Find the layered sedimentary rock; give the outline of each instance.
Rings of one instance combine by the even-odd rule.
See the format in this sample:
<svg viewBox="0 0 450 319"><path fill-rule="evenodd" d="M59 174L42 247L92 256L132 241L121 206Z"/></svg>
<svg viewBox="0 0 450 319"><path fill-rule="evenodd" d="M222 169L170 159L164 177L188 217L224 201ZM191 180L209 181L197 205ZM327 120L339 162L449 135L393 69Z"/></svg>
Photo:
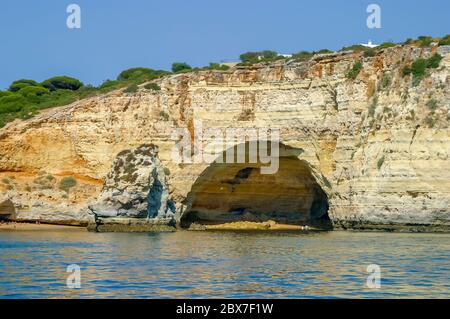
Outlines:
<svg viewBox="0 0 450 319"><path fill-rule="evenodd" d="M374 57L364 57L361 53L347 52L316 56L307 62L284 61L222 71L202 71L170 76L158 80L162 91L147 90L142 86L137 93L129 94L118 91L80 101L68 106L48 110L30 120L13 122L0 130L0 169L1 189L0 202L11 201L18 219L70 223L87 223L91 215L88 207L103 198L102 189L116 157L122 151L135 149L144 144L153 144L159 148L158 159L166 172L167 200L173 203L177 222L194 212L207 223L234 220L240 216L245 220L279 217L280 222L292 220L297 223L314 219L315 205L328 206L327 214L335 228L368 228L430 230L448 230L450 226L450 111L450 51L448 47L419 48L412 46L398 46L379 51ZM179 163L173 156L174 147L179 141L173 133L181 128L190 133L193 154L199 151L199 135L211 127L223 133L229 128L263 128L280 131L280 146L295 150L289 170L281 169L274 176L258 176L247 163L238 166L226 165L215 175L214 165L207 162ZM428 58L437 52L443 57L438 68L427 70L427 74L418 81L403 73L403 68L419 57ZM231 141L224 135L221 140L206 135L202 149L207 153L211 146L229 147L242 141ZM357 61L362 61L362 70L354 80L346 76ZM59 187L64 177L74 177L78 183L69 190ZM145 206L139 200L137 206L125 207L139 215ZM151 169L133 166L147 178ZM118 212L115 194L109 193L108 198Z"/></svg>

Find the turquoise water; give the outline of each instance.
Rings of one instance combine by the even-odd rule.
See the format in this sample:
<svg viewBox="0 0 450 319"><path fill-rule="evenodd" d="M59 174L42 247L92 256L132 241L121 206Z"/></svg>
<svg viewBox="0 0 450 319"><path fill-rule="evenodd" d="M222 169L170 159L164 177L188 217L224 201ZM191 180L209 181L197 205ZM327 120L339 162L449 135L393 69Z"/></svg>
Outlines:
<svg viewBox="0 0 450 319"><path fill-rule="evenodd" d="M425 297L438 298L450 298L450 234L416 234L329 232L305 234L294 232L188 232L141 234L106 234L88 233L81 229L70 231L38 231L0 232L0 298L107 298L111 297L164 298L300 298L309 297L400 298ZM81 269L81 289L71 289L66 286L66 266L77 263ZM366 285L367 274L366 269L369 264L378 264L381 268L381 289L369 289Z"/></svg>

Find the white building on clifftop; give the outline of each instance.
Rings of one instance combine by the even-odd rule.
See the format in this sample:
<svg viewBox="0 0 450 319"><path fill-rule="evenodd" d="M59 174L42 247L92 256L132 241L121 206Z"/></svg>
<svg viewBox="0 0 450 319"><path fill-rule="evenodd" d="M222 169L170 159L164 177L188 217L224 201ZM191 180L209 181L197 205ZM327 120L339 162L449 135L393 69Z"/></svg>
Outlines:
<svg viewBox="0 0 450 319"><path fill-rule="evenodd" d="M369 40L368 43L365 43L361 44L362 46L370 48L374 48L378 46L377 44L373 44L371 40Z"/></svg>

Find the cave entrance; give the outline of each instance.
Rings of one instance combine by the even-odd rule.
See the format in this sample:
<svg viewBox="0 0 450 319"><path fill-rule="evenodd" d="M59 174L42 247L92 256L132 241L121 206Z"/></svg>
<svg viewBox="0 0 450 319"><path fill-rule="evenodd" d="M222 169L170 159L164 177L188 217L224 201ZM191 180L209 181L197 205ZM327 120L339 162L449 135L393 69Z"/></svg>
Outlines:
<svg viewBox="0 0 450 319"><path fill-rule="evenodd" d="M273 174L262 174L260 168L262 163L213 163L198 177L186 199L185 204L187 208L181 219L181 227L188 227L193 223L206 225L221 224L240 221L262 222L272 220L278 223L293 225L306 225L322 229L331 229L331 224L328 214L329 205L327 196L315 179L309 166L305 161L299 160L298 155L303 151L280 145L279 167L277 172Z"/></svg>
<svg viewBox="0 0 450 319"><path fill-rule="evenodd" d="M6 200L6 201L0 203L0 221L15 221L16 219L16 215L15 208L13 204L10 200Z"/></svg>

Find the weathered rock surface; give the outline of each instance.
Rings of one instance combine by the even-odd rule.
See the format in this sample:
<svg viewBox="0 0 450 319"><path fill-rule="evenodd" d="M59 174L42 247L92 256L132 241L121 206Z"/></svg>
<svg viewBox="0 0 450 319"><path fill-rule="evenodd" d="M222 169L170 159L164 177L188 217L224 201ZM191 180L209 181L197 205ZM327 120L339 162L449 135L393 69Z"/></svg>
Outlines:
<svg viewBox="0 0 450 319"><path fill-rule="evenodd" d="M169 187L167 183L165 171L157 156L158 148L152 144L146 144L132 150L125 150L119 153L113 163L111 171L107 175L102 191L96 203L88 207L94 215L95 225L89 225L89 229L97 231L147 231L172 229L175 224L175 208L169 197Z"/></svg>
<svg viewBox="0 0 450 319"><path fill-rule="evenodd" d="M169 198L169 190L166 179L164 168L157 157L158 149L155 145L142 145L133 150L125 150L119 153L113 163L111 171L106 177L105 184L99 197L97 203L89 207L94 214L99 217L126 217L168 219L170 220L174 218L175 208Z"/></svg>
<svg viewBox="0 0 450 319"><path fill-rule="evenodd" d="M272 187L261 178L258 183L266 188L261 192L244 181L238 184L222 183L208 163L176 163L171 156L175 143L171 136L175 129L183 127L193 134L195 130L260 127L279 129L282 146L298 150L294 157L306 165L308 174L326 195L329 207L328 214L334 226L340 228L436 230L450 230L450 51L448 47L419 48L412 46L398 46L382 50L372 58L353 52L317 56L305 62L280 62L224 71L203 71L171 76L159 80L162 91L150 91L141 87L137 93L125 94L120 91L80 101L68 106L48 110L31 120L14 122L0 130L0 202L12 201L18 219L86 223L89 219L89 205L95 204L100 196L109 205L97 209L101 214L145 216L144 186L128 186L120 176L115 194L113 188L102 191L102 186L117 175L107 177L115 158L120 152L153 143L159 148L158 159L170 174L166 174L168 200L174 202L177 222L195 205L203 210L198 214L219 214L221 208L245 212L246 207L236 207L243 203L255 202L270 191L271 202L277 201L289 211L292 197L286 185L294 185L308 203L314 204L313 192L300 184L303 174L274 176L279 187ZM439 68L427 70L426 76L418 82L403 74L403 68L419 57L428 58L437 51L443 56ZM58 188L58 183L66 176L76 177L77 185L68 192ZM363 68L355 80L349 79L345 76L356 61L363 61ZM149 179L158 163L146 167L133 166L144 180ZM234 177L243 167L229 167L222 175ZM42 175L54 177L50 184L41 183ZM217 144L217 140L206 140L205 146ZM232 205L225 205L224 198L231 198ZM211 183L198 185L202 179ZM119 192L127 194L124 200Z"/></svg>

